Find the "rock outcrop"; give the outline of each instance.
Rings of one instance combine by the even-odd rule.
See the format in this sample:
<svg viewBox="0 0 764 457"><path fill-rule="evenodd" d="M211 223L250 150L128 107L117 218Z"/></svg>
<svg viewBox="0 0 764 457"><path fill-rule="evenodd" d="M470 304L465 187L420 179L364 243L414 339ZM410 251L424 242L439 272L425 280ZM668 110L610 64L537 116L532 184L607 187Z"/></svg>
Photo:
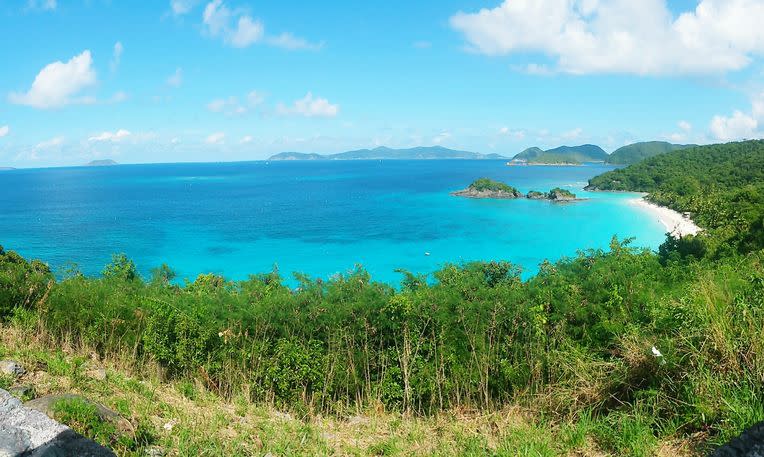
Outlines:
<svg viewBox="0 0 764 457"><path fill-rule="evenodd" d="M23 375L26 371L20 363L12 360L2 360L0 363L0 374L9 375L14 377L18 377Z"/></svg>
<svg viewBox="0 0 764 457"><path fill-rule="evenodd" d="M479 190L472 188L469 188L453 192L450 195L462 197L484 199L510 199L523 198L522 194L516 191L492 190Z"/></svg>
<svg viewBox="0 0 764 457"><path fill-rule="evenodd" d="M116 456L112 451L78 434L67 427L53 420L41 412L23 406L20 401L0 388L0 457L67 457L71 456L92 457L111 457Z"/></svg>
<svg viewBox="0 0 764 457"><path fill-rule="evenodd" d="M709 457L764 457L764 422L759 422L742 433L739 437L735 438L725 445L715 450Z"/></svg>

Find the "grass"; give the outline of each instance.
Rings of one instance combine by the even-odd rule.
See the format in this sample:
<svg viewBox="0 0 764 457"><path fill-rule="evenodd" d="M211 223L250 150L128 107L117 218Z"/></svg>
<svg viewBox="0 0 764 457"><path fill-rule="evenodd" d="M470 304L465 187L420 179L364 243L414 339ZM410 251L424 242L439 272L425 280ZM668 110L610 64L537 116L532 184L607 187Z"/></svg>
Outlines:
<svg viewBox="0 0 764 457"><path fill-rule="evenodd" d="M108 371L107 380L89 379L80 372L85 354L68 346L52 352L34 338L11 326L5 326L0 337L0 357L12 358L39 370L31 370L21 381L34 383L38 395L53 393L78 393L117 412L133 425L133 431L120 432L111 424L100 419L92 406L77 400L66 400L55 405L56 418L81 433L113 448L119 455L142 456L149 447L160 446L171 456L277 455L282 456L557 456L654 455L665 446L677 455L701 455L689 453L690 443L672 441L672 436L661 442L653 437L647 414L636 416L625 415L596 419L589 413L563 421L554 421L522 405L507 406L498 410L455 409L424 417L386 412L380 405L350 412L344 416L324 415L314 411L281 410L268 403L255 403L242 396L227 400L206 389L202 383L188 381L166 382L152 368L136 374L117 358L99 361Z"/></svg>

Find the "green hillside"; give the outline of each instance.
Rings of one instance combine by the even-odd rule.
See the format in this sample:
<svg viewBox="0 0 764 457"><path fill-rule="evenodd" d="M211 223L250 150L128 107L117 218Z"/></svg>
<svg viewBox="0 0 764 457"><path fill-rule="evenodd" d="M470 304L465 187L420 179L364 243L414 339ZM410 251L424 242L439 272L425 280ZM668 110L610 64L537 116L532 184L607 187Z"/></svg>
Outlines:
<svg viewBox="0 0 764 457"><path fill-rule="evenodd" d="M693 218L711 231L713 236L708 237L709 248L723 249L737 249L746 252L764 247L764 146L764 140L748 141L695 147L661 154L621 169L611 171L590 180L587 189L648 192L650 200L680 211L693 213Z"/></svg>
<svg viewBox="0 0 764 457"><path fill-rule="evenodd" d="M619 165L628 165L633 164L650 157L668 152L694 147L697 145L682 145L659 141L652 141L648 142L640 142L624 146L616 150L608 156L606 162L610 164Z"/></svg>
<svg viewBox="0 0 764 457"><path fill-rule="evenodd" d="M577 164L587 162L604 162L607 158L607 153L598 146L589 144L577 146L562 146L545 151L537 147L529 148L514 156L512 160L525 161L531 163L556 164L560 163L573 164Z"/></svg>

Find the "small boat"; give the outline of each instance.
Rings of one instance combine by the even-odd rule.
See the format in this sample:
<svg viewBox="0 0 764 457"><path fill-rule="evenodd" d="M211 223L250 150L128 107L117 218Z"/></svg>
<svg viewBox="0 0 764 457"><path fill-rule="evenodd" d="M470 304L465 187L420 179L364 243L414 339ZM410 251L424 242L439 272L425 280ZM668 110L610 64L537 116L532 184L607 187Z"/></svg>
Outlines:
<svg viewBox="0 0 764 457"><path fill-rule="evenodd" d="M425 252L424 255L426 256L430 256L430 252Z"/></svg>

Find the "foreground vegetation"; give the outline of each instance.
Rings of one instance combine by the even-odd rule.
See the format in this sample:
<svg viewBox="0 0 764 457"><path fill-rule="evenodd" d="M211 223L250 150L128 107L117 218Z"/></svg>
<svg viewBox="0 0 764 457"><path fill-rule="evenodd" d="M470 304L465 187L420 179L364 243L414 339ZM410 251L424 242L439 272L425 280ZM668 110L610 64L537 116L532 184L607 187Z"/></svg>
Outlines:
<svg viewBox="0 0 764 457"><path fill-rule="evenodd" d="M763 208L753 198L746 207L725 200L750 188L755 171L742 170L737 181L720 174L720 183L689 188L654 179L653 198L670 200L679 209L711 194L722 203L695 212L710 229L701 237L667 241L658 253L631 247L628 240L613 240L609 250L591 250L555 263L544 263L536 276L523 281L517 268L503 261L448 265L428 278L403 271L400 289L374 282L362 268L326 281L298 275L298 289L287 288L276 271L233 283L211 273L179 286L168 266L159 267L150 278L141 278L130 260L118 254L100 277L88 278L72 269L56 280L45 265L0 249L0 319L4 329L0 357L16 357L45 369L44 391L75 390L93 396L132 418L136 431L130 440L95 436L124 454L140 455L144 447L159 443L178 455L261 455L271 451L277 455L656 455L700 455L764 418L764 244L758 241L756 218ZM762 143L752 142L720 146L719 161L758 160ZM111 367L106 380L94 381L81 376L87 359ZM666 172L637 165L610 175L610 183L635 175ZM701 162L707 149L667 153ZM713 213L745 208L745 223ZM168 419L180 424L166 429Z"/></svg>

